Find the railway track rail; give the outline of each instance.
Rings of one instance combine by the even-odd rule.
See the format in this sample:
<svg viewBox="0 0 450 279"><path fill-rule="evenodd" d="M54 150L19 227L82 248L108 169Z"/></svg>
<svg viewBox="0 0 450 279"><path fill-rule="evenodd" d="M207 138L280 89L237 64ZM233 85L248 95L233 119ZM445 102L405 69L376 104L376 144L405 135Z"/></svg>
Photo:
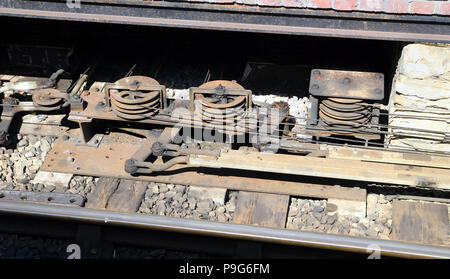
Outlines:
<svg viewBox="0 0 450 279"><path fill-rule="evenodd" d="M321 36L383 40L427 42L450 42L449 18L445 16L397 15L376 14L359 12L349 13L342 13L331 11L287 9L243 6L235 5L220 5L193 3L170 2L126 1L121 0L107 1L80 1L80 6L75 8L67 5L65 0L55 1L13 1L1 0L0 5L0 15L4 16L90 22L95 22L182 28L282 34Z"/></svg>
<svg viewBox="0 0 450 279"><path fill-rule="evenodd" d="M396 92L386 93L391 81L385 81L385 73L333 70L308 65L301 70L310 84L295 85L309 92L299 103L297 97L268 102L235 80L210 80L210 70L202 83L178 91L147 75L148 68L133 74L134 65L123 77L114 70L89 72L90 67L72 80L64 79L64 70L58 70L49 78L0 74L0 155L1 161L0 222L9 222L10 226L0 226L6 232L26 232L29 227L20 226L20 222L36 224L36 234L72 237L82 242L85 256L92 256L91 251L103 246L101 255L108 256L110 243L160 245L158 237L170 248L183 244L182 249L214 253L208 242L217 241L225 256L276 256L263 247L274 245L333 251L355 255L378 253L387 257L430 258L449 258L450 153L448 146L450 135L447 127L449 110L435 104L433 111L416 111L414 105L404 106L397 113ZM331 12L319 11L308 14L288 10L277 13L272 25L263 24L273 16L271 8L244 12L239 8L208 8L194 4L113 1L106 3L82 1L81 10L67 10L64 1L48 1L9 2L0 0L0 15L77 20L116 23L274 33L366 38L389 40L419 40L448 43L447 18L411 16L380 16L353 13L341 18ZM416 113L421 120L439 122L419 127L400 121L390 123L393 118L411 119ZM30 50L15 46L7 49L12 58ZM391 143L390 138L430 143L421 145ZM91 63L90 59L81 57L77 70ZM91 73L100 73L108 77L104 81L91 78ZM136 230L136 237L126 240L128 230ZM323 18L329 22L328 27L316 26ZM124 8L128 9L127 16L117 16ZM433 89L445 97L445 89ZM352 21L365 24L364 31ZM154 239L146 240L145 234L155 235ZM60 221L71 225L65 230ZM182 90L185 98L175 97ZM425 112L435 115L427 120ZM173 241L169 234L180 238ZM218 17L210 24L215 13Z"/></svg>
<svg viewBox="0 0 450 279"><path fill-rule="evenodd" d="M221 253L226 256L232 256L245 257L245 254L237 255L235 249L239 248L234 240L241 240L253 242L254 247L264 243L272 243L293 246L300 246L341 251L360 254L370 254L377 250L384 256L415 258L450 258L450 250L447 248L392 241L381 240L324 234L311 232L303 232L245 225L231 224L157 216L152 216L137 214L52 205L48 205L6 201L1 201L0 206L2 216L1 221L7 221L10 226L2 226L2 231L15 232L29 232L29 228L24 228L24 223L10 218L12 216L29 218L34 217L39 219L31 222L27 221L27 227L30 223L34 226L33 232L37 234L43 234L62 237L74 237L74 223L83 223L87 227L93 224L90 230L98 230L95 225L106 226L104 238L111 242L139 245L148 244L157 246L164 242L168 242L170 247L180 249L181 247L197 252ZM124 237L124 231L119 227L130 227L154 231L149 233L143 232L138 233L139 238ZM64 229L63 222L54 227L42 226L46 219L62 221L70 221L68 229ZM89 243L87 251L97 250L95 257L101 254L100 243ZM210 244L212 240L218 245L211 250ZM178 241L170 235L165 233L176 233ZM159 237L147 237L153 234ZM167 235L162 237L160 231ZM203 237L195 237L199 234ZM254 254L246 256L257 256ZM187 243L186 239L191 239Z"/></svg>

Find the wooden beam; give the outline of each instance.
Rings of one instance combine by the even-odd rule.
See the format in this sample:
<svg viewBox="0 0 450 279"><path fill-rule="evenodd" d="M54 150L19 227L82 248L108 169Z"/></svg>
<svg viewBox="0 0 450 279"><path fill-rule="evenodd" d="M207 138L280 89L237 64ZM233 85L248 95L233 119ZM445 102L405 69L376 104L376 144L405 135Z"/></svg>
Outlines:
<svg viewBox="0 0 450 279"><path fill-rule="evenodd" d="M119 179L115 178L107 177L100 177L98 181L96 186L90 194L88 195L87 200L85 207L95 209L105 209L107 205L109 200L117 188L119 183Z"/></svg>
<svg viewBox="0 0 450 279"><path fill-rule="evenodd" d="M289 204L289 196L285 195L281 195L240 191L237 200L236 209L233 216L233 223L242 224L264 226L278 228L284 228L285 226Z"/></svg>
<svg viewBox="0 0 450 279"><path fill-rule="evenodd" d="M327 157L337 159L343 159L373 162L377 162L397 164L417 166L433 167L450 169L450 157L434 155L424 154L407 153L394 151L371 150L367 149L335 146L328 146L326 150L328 151Z"/></svg>
<svg viewBox="0 0 450 279"><path fill-rule="evenodd" d="M393 229L392 236L394 240L398 240L410 242L414 242L423 244L440 245L449 245L448 240L449 221L447 205L426 202L408 201L393 200Z"/></svg>
<svg viewBox="0 0 450 279"><path fill-rule="evenodd" d="M246 152L231 150L221 154L218 158L204 155L190 155L189 164L193 166L198 166L220 168L241 169L265 172L311 176L374 182L427 187L435 188L450 189L450 171L446 169L412 166L340 159L322 158L318 158L305 156L278 154L271 154L255 152Z"/></svg>
<svg viewBox="0 0 450 279"><path fill-rule="evenodd" d="M128 180L121 180L116 190L110 199L106 208L109 210L116 211L134 213L138 210L141 204L145 194L147 187L147 182Z"/></svg>

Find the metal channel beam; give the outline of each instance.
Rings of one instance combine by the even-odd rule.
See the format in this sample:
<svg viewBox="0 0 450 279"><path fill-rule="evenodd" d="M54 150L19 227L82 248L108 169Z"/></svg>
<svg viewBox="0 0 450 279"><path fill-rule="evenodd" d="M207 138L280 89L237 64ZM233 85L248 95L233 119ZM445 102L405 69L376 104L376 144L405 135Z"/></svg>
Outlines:
<svg viewBox="0 0 450 279"><path fill-rule="evenodd" d="M262 227L195 220L160 216L116 212L83 208L74 208L52 205L42 205L16 202L0 201L0 213L5 214L16 214L30 216L52 218L83 222L89 222L147 229L167 231L248 240L277 243L335 250L348 251L360 253L372 253L373 249L379 250L382 255L415 258L450 258L450 248L422 245L402 242L363 238L329 234Z"/></svg>
<svg viewBox="0 0 450 279"><path fill-rule="evenodd" d="M80 8L69 8L65 0L27 1L20 1L0 0L0 16L5 16L60 20L124 24L214 30L302 35L404 41L439 42L450 42L450 17L440 16L396 15L375 14L356 12L347 13L330 11L283 9L188 3L113 0L105 1L81 1Z"/></svg>

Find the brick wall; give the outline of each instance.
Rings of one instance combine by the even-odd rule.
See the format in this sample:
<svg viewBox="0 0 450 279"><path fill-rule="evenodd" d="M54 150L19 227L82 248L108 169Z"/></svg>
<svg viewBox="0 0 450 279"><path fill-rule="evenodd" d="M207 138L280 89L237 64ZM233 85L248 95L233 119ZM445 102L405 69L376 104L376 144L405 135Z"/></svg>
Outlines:
<svg viewBox="0 0 450 279"><path fill-rule="evenodd" d="M351 12L350 11L372 12L392 14L408 14L431 15L450 15L450 1L427 1L395 0L186 0L190 2L202 2L228 4L236 4L257 6L266 7L281 7L290 8L313 9L320 9Z"/></svg>

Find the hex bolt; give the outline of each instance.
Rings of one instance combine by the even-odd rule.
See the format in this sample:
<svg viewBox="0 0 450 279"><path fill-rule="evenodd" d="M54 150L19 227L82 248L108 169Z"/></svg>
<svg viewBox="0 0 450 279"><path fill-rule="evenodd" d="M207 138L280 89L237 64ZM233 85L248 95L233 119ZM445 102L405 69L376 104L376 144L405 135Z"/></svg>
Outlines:
<svg viewBox="0 0 450 279"><path fill-rule="evenodd" d="M319 89L319 85L317 84L313 84L312 87L314 89Z"/></svg>
<svg viewBox="0 0 450 279"><path fill-rule="evenodd" d="M346 84L350 84L351 80L347 77L345 79L344 77L343 83Z"/></svg>
<svg viewBox="0 0 450 279"><path fill-rule="evenodd" d="M376 78L378 79L382 79L383 75L381 74L376 74Z"/></svg>
<svg viewBox="0 0 450 279"><path fill-rule="evenodd" d="M382 90L379 88L378 87L375 91L376 94L382 94Z"/></svg>
<svg viewBox="0 0 450 279"><path fill-rule="evenodd" d="M319 76L321 74L319 70L314 70L313 73L314 76Z"/></svg>

